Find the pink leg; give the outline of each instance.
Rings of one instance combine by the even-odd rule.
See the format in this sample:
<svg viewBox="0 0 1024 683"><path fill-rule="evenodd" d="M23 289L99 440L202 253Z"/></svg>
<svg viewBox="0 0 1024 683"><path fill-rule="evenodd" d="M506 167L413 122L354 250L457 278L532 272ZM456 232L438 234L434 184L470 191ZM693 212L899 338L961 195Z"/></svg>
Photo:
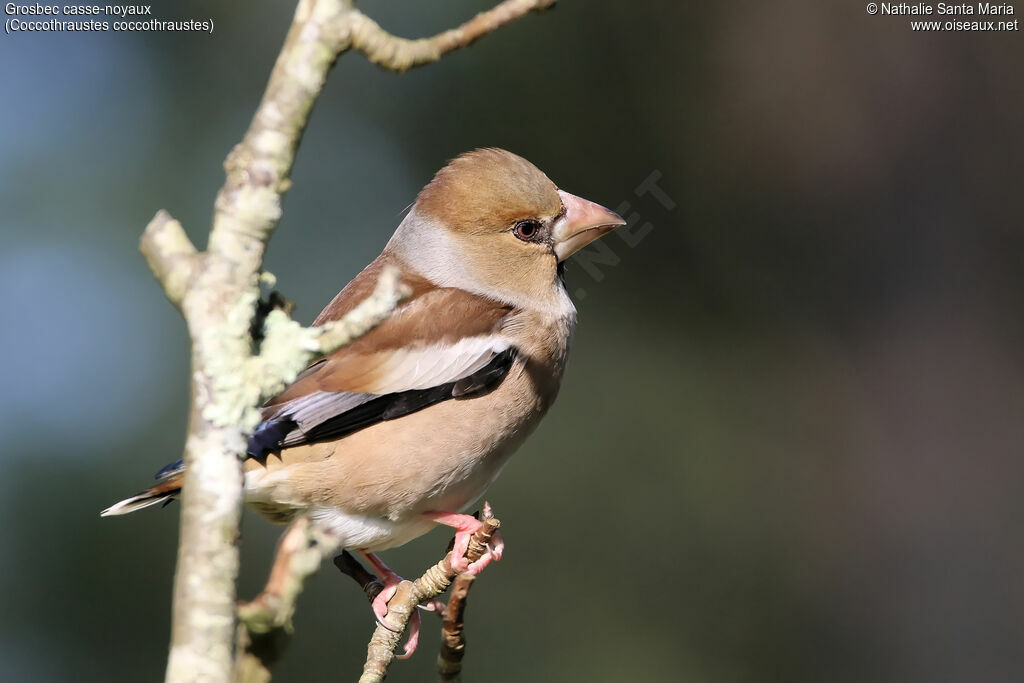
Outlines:
<svg viewBox="0 0 1024 683"><path fill-rule="evenodd" d="M452 552L452 567L457 571L477 575L492 562L500 560L504 549L504 543L499 533L494 535L486 553L473 563L469 563L465 556L472 535L481 528L482 522L470 515L441 512L428 512L424 515L438 523L451 527L456 530L455 541Z"/></svg>
<svg viewBox="0 0 1024 683"><path fill-rule="evenodd" d="M384 585L384 589L375 597L372 603L372 608L378 622L387 628L389 628L384 620L388 611L387 604L394 595L398 586L403 579L387 566L376 554L365 551L358 551L368 561L375 573ZM408 637L402 655L396 655L400 659L407 659L413 654L417 647L421 622L418 610L414 610L407 625Z"/></svg>
<svg viewBox="0 0 1024 683"><path fill-rule="evenodd" d="M362 556L369 562L375 573L384 585L384 589L372 600L372 608L378 620L383 623L385 617L387 613L387 604L396 591L402 578L387 566L376 554L364 551L359 551Z"/></svg>

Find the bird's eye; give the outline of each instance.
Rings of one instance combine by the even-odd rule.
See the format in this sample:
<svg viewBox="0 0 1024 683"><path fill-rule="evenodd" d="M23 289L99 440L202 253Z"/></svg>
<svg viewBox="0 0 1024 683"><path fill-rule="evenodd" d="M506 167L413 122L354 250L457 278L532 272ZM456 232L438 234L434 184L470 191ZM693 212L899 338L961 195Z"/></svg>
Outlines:
<svg viewBox="0 0 1024 683"><path fill-rule="evenodd" d="M525 241L530 241L539 236L541 227L539 222L532 220L525 220L516 224L513 230L514 235L519 239Z"/></svg>

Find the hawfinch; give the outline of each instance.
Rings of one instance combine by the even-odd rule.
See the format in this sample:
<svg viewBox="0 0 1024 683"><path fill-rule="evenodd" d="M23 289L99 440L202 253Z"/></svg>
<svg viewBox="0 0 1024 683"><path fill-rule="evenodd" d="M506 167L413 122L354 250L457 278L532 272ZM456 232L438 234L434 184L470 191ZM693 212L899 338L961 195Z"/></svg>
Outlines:
<svg viewBox="0 0 1024 683"><path fill-rule="evenodd" d="M381 254L335 297L314 321L318 325L342 317L371 293L383 268L394 265L412 291L387 320L355 342L311 364L287 389L264 404L261 423L249 439L245 470L245 501L274 522L284 523L303 513L335 529L345 547L359 551L373 566L387 587L373 604L380 618L399 580L373 553L404 544L441 524L455 528L454 569L476 573L501 555L500 542L470 566L464 556L470 536L482 524L464 511L477 501L551 406L558 391L577 314L563 283L563 262L576 251L625 222L615 212L561 190L529 161L501 149L481 149L462 155L445 166L421 192ZM180 461L161 470L156 485L105 510L102 515L119 515L170 500L180 492L184 466Z"/></svg>

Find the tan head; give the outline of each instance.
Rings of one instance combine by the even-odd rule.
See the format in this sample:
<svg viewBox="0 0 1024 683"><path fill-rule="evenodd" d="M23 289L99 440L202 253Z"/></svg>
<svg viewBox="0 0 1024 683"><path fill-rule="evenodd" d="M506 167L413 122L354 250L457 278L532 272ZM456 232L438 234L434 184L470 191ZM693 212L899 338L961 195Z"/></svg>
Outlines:
<svg viewBox="0 0 1024 683"><path fill-rule="evenodd" d="M558 264L587 244L625 222L614 212L558 189L545 174L523 158L501 149L481 149L461 155L444 167L420 193L412 209L386 248L437 285L459 287L526 308L558 309L571 306L559 281Z"/></svg>

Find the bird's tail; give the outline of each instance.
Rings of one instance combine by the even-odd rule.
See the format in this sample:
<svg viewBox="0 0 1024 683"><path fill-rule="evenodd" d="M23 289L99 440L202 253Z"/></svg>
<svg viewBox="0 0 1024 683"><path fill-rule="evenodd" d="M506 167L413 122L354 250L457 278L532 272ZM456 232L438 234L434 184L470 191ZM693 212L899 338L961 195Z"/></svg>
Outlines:
<svg viewBox="0 0 1024 683"><path fill-rule="evenodd" d="M164 478L154 486L136 495L121 501L102 511L100 516L110 516L127 514L156 504L169 502L178 496L183 482L184 471L182 470Z"/></svg>

